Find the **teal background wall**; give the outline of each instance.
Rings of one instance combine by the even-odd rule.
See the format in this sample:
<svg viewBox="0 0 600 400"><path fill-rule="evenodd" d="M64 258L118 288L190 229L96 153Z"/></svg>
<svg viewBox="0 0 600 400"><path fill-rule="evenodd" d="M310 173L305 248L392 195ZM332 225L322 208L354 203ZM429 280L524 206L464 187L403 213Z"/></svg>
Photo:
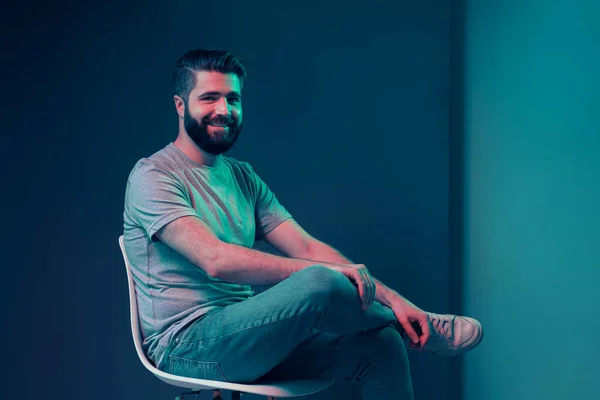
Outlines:
<svg viewBox="0 0 600 400"><path fill-rule="evenodd" d="M475 1L466 1L464 12L464 50L461 55L464 66L458 80L464 83L463 92L456 90L456 118L464 125L464 233L464 305L466 313L479 316L486 326L486 337L480 348L465 357L464 393L467 400L484 399L597 399L600 350L597 339L600 328L600 209L600 4L596 1Z"/></svg>

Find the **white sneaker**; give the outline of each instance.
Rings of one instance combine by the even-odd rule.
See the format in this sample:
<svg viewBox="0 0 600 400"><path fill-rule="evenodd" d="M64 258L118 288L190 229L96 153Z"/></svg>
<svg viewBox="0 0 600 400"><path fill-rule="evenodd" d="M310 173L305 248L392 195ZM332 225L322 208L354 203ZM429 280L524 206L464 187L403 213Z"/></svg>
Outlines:
<svg viewBox="0 0 600 400"><path fill-rule="evenodd" d="M430 325L430 336L427 342L423 348L419 348L410 341L405 333L403 335L406 339L407 347L411 349L430 352L442 356L454 356L462 354L473 349L480 343L483 338L483 330L480 322L470 317L458 316L449 314L443 315L428 312Z"/></svg>

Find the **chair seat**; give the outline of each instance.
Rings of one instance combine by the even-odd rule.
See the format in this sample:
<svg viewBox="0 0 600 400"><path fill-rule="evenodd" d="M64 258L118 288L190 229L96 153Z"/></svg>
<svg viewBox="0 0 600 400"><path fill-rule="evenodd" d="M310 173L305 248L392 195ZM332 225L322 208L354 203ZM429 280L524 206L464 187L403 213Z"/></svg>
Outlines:
<svg viewBox="0 0 600 400"><path fill-rule="evenodd" d="M244 384L207 380L183 377L173 375L157 370L159 372L151 371L161 380L171 385L186 388L191 390L220 389L267 396L280 397L292 397L309 395L318 392L327 388L333 384L334 379L312 379L292 380L270 381L258 381L251 384Z"/></svg>
<svg viewBox="0 0 600 400"><path fill-rule="evenodd" d="M167 373L156 368L147 357L142 348L143 341L139 324L136 294L132 271L124 246L124 239L121 235L118 240L122 252L127 272L130 306L131 328L135 350L144 367L165 383L175 386L192 390L219 389L276 397L290 397L303 396L318 392L327 388L334 383L334 379L313 379L270 381L258 381L251 384L242 384L183 377Z"/></svg>
<svg viewBox="0 0 600 400"><path fill-rule="evenodd" d="M138 355L144 367L154 374L159 379L168 384L192 390L219 389L276 397L292 397L309 395L318 392L327 388L334 383L334 379L304 379L292 380L264 381L260 380L250 384L243 384L184 377L167 373L158 369L144 356L138 352Z"/></svg>

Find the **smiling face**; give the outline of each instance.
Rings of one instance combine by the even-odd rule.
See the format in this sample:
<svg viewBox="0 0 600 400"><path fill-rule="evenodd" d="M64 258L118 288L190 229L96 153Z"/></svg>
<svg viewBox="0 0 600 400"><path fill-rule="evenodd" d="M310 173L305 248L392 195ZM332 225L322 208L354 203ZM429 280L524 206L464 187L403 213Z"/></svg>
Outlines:
<svg viewBox="0 0 600 400"><path fill-rule="evenodd" d="M227 151L233 146L242 130L242 113L240 80L235 73L223 73L212 71L199 71L195 73L196 85L185 102L176 95L176 105L178 109L183 105L183 119L185 131L198 147L209 154L218 155Z"/></svg>

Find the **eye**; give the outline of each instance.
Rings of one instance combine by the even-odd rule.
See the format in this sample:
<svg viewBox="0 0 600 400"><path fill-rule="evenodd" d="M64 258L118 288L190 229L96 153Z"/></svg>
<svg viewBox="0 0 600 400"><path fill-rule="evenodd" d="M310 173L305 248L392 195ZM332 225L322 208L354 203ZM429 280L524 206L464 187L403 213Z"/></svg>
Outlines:
<svg viewBox="0 0 600 400"><path fill-rule="evenodd" d="M234 98L230 98L228 99L229 103L233 104L237 104L240 103L241 100L239 98L235 97Z"/></svg>
<svg viewBox="0 0 600 400"><path fill-rule="evenodd" d="M216 97L214 96L206 96L201 99L203 101L215 101L216 99Z"/></svg>

